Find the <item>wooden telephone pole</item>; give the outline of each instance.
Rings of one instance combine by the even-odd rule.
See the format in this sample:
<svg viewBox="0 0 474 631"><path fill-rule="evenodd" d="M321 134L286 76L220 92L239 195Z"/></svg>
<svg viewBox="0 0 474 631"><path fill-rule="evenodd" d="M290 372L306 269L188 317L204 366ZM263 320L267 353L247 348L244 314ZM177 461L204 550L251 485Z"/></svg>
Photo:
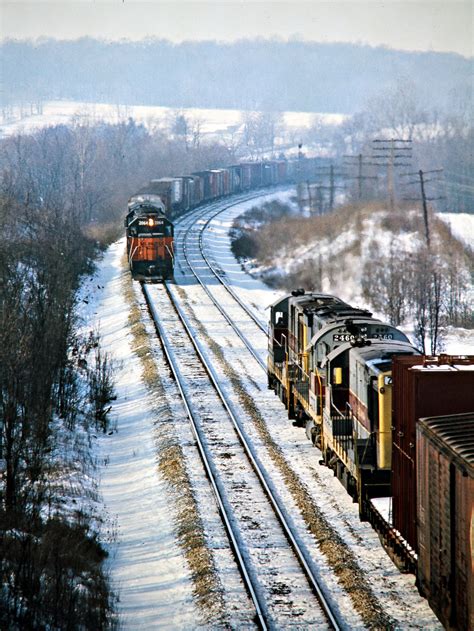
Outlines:
<svg viewBox="0 0 474 631"><path fill-rule="evenodd" d="M391 138L389 139L373 139L373 156L375 165L387 168L387 181L390 204L390 209L393 213L395 206L395 188L394 184L395 180L394 175L396 168L404 166L411 166L412 150L412 139Z"/></svg>
<svg viewBox="0 0 474 631"><path fill-rule="evenodd" d="M323 204L322 191L327 189L328 193L328 206L330 213L334 208L336 190L345 186L336 184L336 180L347 176L344 171L336 171L334 164L328 165L316 166L316 178L320 180L329 179L328 185L318 184L316 188L318 192L320 214L322 214L322 208Z"/></svg>
<svg viewBox="0 0 474 631"><path fill-rule="evenodd" d="M378 176L363 175L363 169L366 167L372 166L375 164L372 162L367 162L365 157L361 153L357 155L345 155L344 158L346 162L348 167L352 168L357 167L357 176L348 176L347 180L348 179L353 179L357 180L358 184L358 201L361 201L363 198L363 182L367 180L377 180Z"/></svg>
<svg viewBox="0 0 474 631"><path fill-rule="evenodd" d="M420 170L417 172L401 174L401 177L405 177L418 176L419 179L406 182L407 185L416 184L420 184L420 192L422 204L424 225L425 229L425 238L428 249L430 247L430 237L429 220L427 202L444 198L442 197L426 197L426 184L433 181L437 181L436 177L428 179L425 179L426 174L441 173L444 169L436 169L428 171ZM408 201L420 201L420 198L411 198L405 197L404 199Z"/></svg>

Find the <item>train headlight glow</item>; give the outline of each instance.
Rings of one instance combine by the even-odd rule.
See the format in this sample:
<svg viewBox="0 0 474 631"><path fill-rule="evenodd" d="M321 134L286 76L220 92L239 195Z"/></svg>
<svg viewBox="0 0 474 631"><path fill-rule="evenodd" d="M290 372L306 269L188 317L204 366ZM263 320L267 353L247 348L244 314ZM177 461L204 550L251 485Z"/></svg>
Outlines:
<svg viewBox="0 0 474 631"><path fill-rule="evenodd" d="M155 224L155 222L153 218L151 217L149 218L148 219L148 226L153 227Z"/></svg>

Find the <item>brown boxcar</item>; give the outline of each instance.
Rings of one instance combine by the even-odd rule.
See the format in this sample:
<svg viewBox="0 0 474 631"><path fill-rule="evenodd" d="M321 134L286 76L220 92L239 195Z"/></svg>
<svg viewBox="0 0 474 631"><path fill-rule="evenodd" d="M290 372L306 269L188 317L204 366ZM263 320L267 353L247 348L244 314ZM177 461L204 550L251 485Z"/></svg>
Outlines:
<svg viewBox="0 0 474 631"><path fill-rule="evenodd" d="M436 358L428 358L421 356L395 357L392 368L393 388L392 392L393 420L392 484L393 504L393 525L401 534L413 550L417 551L416 503L416 424L419 418L429 416L470 412L474 410L474 356L466 357L450 357L442 355Z"/></svg>
<svg viewBox="0 0 474 631"><path fill-rule="evenodd" d="M417 486L418 558L417 581L420 591L428 600L433 609L447 629L467 630L474 629L474 591L472 542L474 490L474 412L470 414L443 416L420 419L417 428Z"/></svg>

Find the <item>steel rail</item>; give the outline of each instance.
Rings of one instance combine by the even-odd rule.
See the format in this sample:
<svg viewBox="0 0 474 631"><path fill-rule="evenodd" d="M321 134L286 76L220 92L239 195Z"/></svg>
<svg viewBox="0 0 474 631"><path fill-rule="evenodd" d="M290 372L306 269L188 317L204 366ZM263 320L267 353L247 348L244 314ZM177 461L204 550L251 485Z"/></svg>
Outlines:
<svg viewBox="0 0 474 631"><path fill-rule="evenodd" d="M261 602L240 549L239 538L235 532L225 506L224 495L213 467L206 450L201 430L196 419L197 415L188 393L171 345L149 293L147 286L142 283L142 290L157 333L162 342L163 349L178 388L195 436L199 453L216 499L221 516L244 583L255 608L258 626L263 630L268 630L267 619L269 615L264 613L265 607ZM194 343L193 339L186 324L181 320L187 333L188 334L207 373L210 374L205 360L201 355ZM176 311L176 305L167 287L168 295ZM177 310L178 315L182 318Z"/></svg>
<svg viewBox="0 0 474 631"><path fill-rule="evenodd" d="M268 371L265 361L257 354L252 345L215 298L199 276L190 260L188 255L187 240L190 232L195 223L190 221L189 225L182 236L182 247L185 260L192 274L208 296L211 301L223 316L236 333L251 354L258 363L264 372ZM203 259L220 284L223 286L237 303L255 323L264 334L268 336L267 329L237 295L228 284L224 282L206 256L202 244L202 235L212 220L221 213L238 204L253 199L257 199L263 195L256 195L252 194L244 197L228 205L221 207L207 220L199 234L198 243L200 253ZM209 207L197 216L201 218L207 214Z"/></svg>
<svg viewBox="0 0 474 631"><path fill-rule="evenodd" d="M267 369L266 364L262 358L258 354L242 332L233 321L224 309L215 298L207 287L200 278L188 257L186 239L183 239L183 253L190 270L213 304L219 311L241 340L265 373Z"/></svg>
<svg viewBox="0 0 474 631"><path fill-rule="evenodd" d="M214 275L240 306L251 318L262 332L268 337L268 330L266 326L262 324L262 323L240 298L231 287L228 283L223 280L221 276L209 260L205 253L203 245L203 237L204 233L213 219L232 206L229 207L217 212L207 220L199 234L199 249L204 260Z"/></svg>
<svg viewBox="0 0 474 631"><path fill-rule="evenodd" d="M204 233L213 219L223 212L245 201L258 198L266 195L267 193L264 194L252 195L247 196L246 198L240 199L217 210L214 214L209 217L199 233L198 242L201 255L211 271L219 282L220 282L239 305L251 318L262 332L268 336L268 329L255 315L239 297L227 282L224 281L221 276L209 260L204 251L203 243L202 241ZM184 235L183 241L184 243L194 224L191 223ZM209 208L199 215L199 219L208 213Z"/></svg>
<svg viewBox="0 0 474 631"><path fill-rule="evenodd" d="M332 628L338 631L342 628L334 611L335 607L331 605L315 573L311 568L312 562L308 553L298 542L286 517L278 499L271 488L271 484L257 456L251 443L247 438L238 418L238 415L232 403L219 384L219 379L212 366L206 359L206 354L198 340L197 335L174 295L169 282L165 281L164 284L174 308L198 356L226 410L252 467L279 521L285 535L297 558L311 588L316 597Z"/></svg>

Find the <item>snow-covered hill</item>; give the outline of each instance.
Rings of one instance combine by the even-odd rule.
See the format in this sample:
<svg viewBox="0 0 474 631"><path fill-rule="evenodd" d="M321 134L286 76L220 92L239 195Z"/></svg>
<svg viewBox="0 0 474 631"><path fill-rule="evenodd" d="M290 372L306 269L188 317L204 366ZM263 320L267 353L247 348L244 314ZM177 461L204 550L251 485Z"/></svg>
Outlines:
<svg viewBox="0 0 474 631"><path fill-rule="evenodd" d="M393 281L394 275L382 268L390 266L401 267L408 261L418 261L424 246L424 231L420 227L420 210L407 209L394 216L386 210L370 207L361 211L349 208L337 211L331 216L316 217L314 222L309 218L283 220L260 230L255 238L262 244L258 258L246 262L245 266L252 274L287 290L302 287L336 295L354 305L371 309L378 318L388 319L383 295L377 300L370 301L371 284L382 286ZM443 223L437 223L432 217L432 250L437 252L446 278L444 289L446 294L441 300L449 301L450 283L457 283L465 312L472 310L474 291L472 280L472 258L463 254L463 247L474 252L474 215L449 213L437 215ZM442 331L443 340L440 349L449 354L474 354L474 330L446 327ZM414 324L408 312L404 315L401 328L413 339ZM396 281L404 284L403 276ZM445 231L443 222L451 229ZM410 284L407 277L406 288Z"/></svg>

